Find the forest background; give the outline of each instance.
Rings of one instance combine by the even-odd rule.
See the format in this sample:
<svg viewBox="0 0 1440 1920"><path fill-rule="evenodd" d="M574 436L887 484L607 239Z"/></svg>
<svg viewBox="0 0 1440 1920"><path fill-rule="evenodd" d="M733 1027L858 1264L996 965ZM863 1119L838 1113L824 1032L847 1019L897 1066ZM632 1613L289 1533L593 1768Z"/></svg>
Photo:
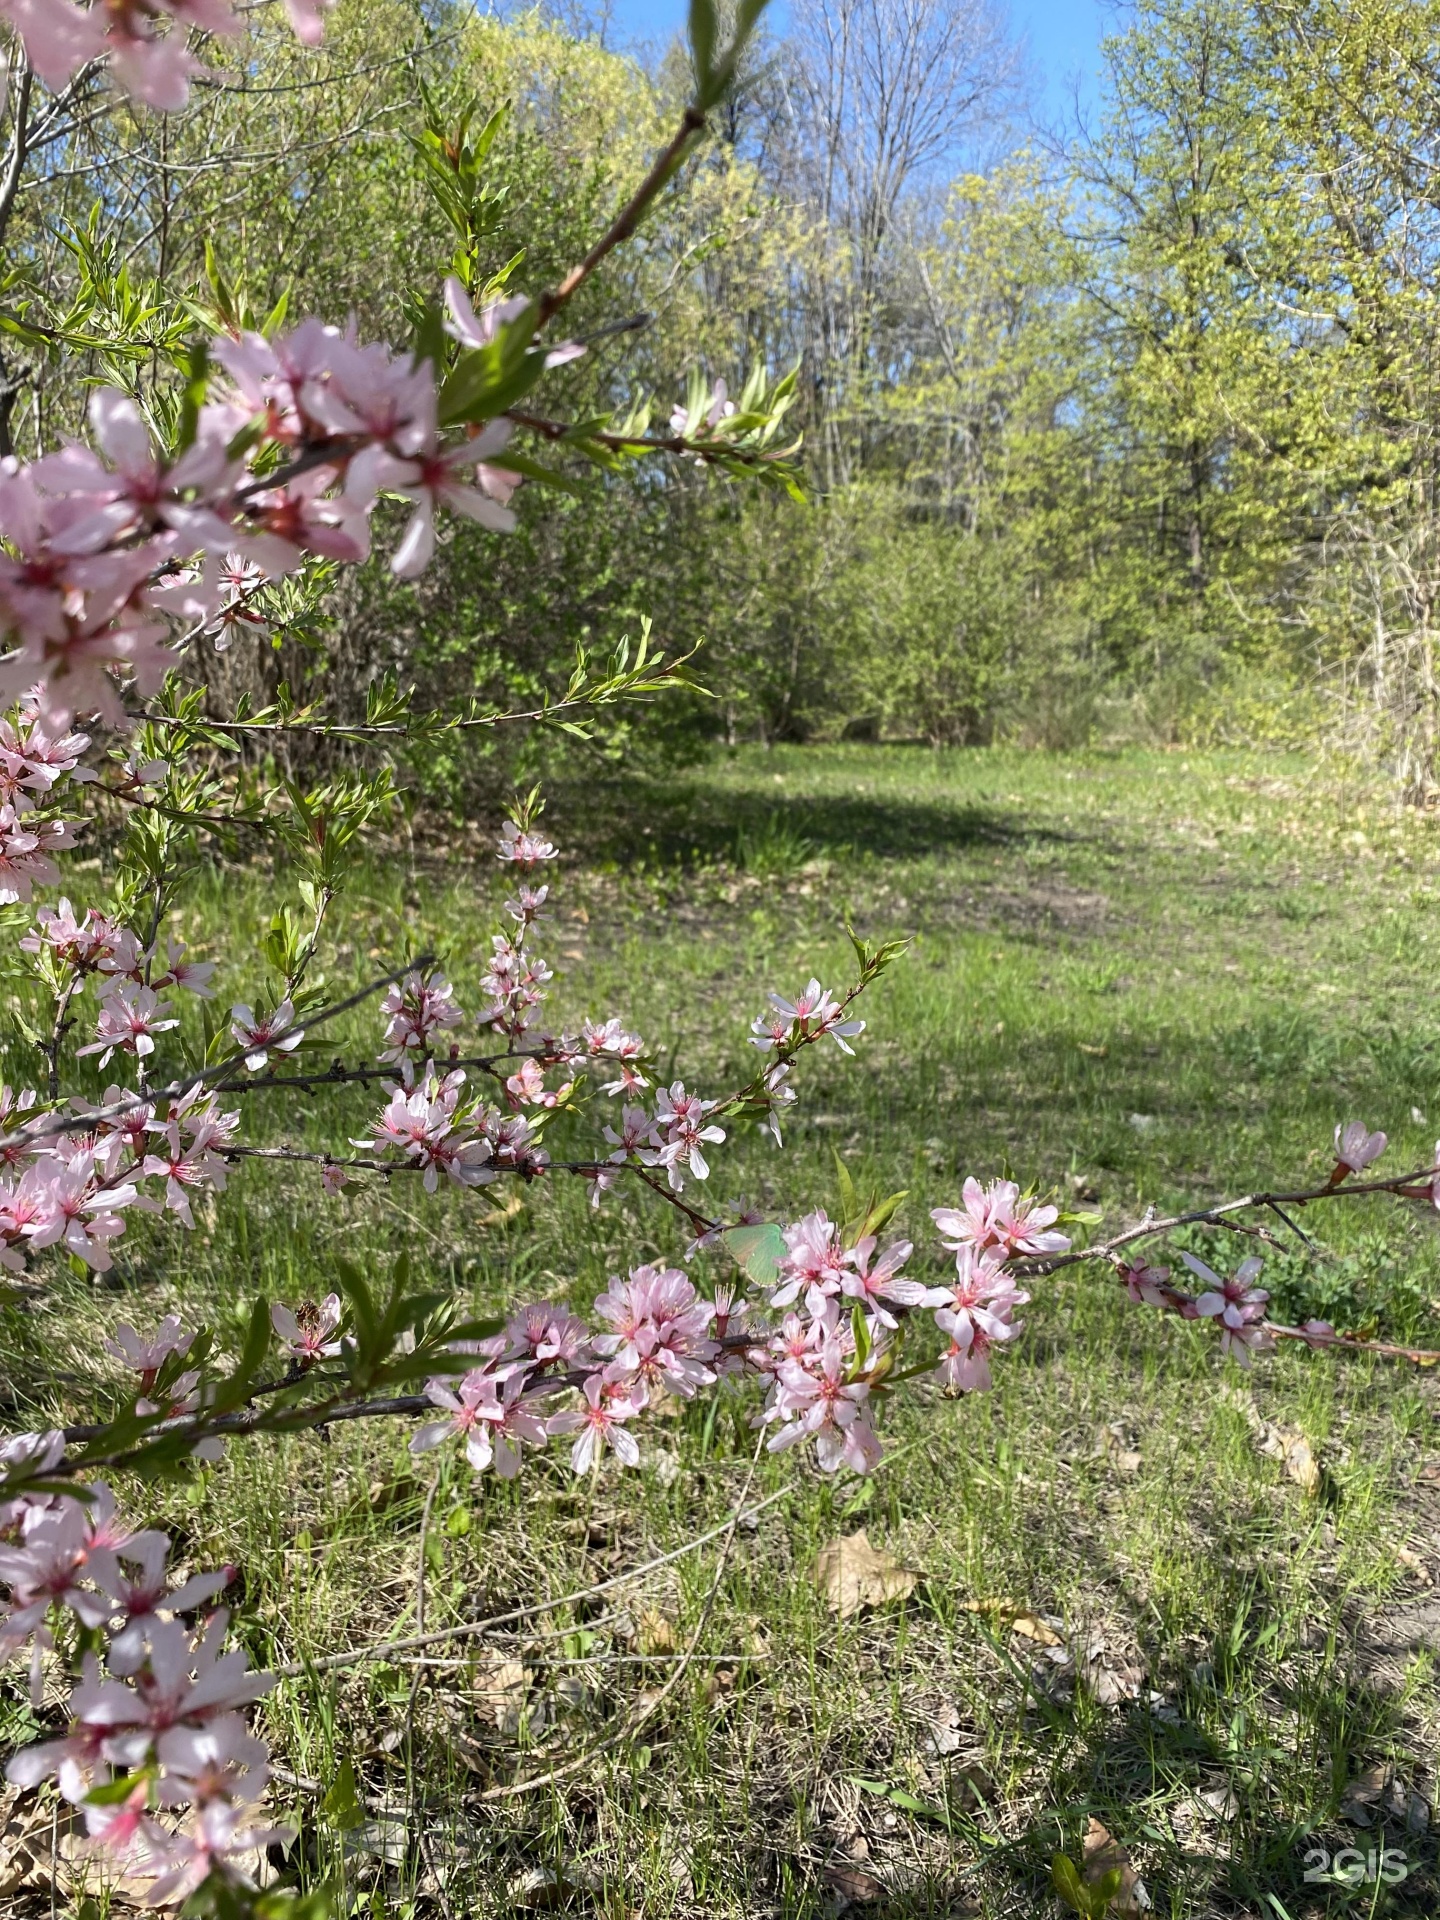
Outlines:
<svg viewBox="0 0 1440 1920"><path fill-rule="evenodd" d="M585 296L571 418L651 393L663 418L675 369L696 362L737 389L751 365L799 370L808 499L758 494L686 466L585 475L573 494L526 487L515 537L457 526L423 581L402 584L376 562L275 626L274 647L225 670L348 704L392 670L437 706L475 695L521 705L564 687L577 643L605 648L648 616L670 651L695 648L700 691L614 723L601 745L614 754L686 757L705 739L910 738L936 743L1255 742L1358 750L1422 802L1437 792L1437 273L1440 269L1440 5L1427 0L1148 0L1116 14L1095 99L1060 133L1032 121L1024 54L990 0L793 0L780 31L758 45L716 135ZM404 334L398 289L434 281L456 244L423 173L468 110L473 132L499 112L484 161L483 271L543 282L580 251L674 116L688 78L679 43L646 62L607 46L603 22L536 11L493 18L447 0L355 0L340 7L319 66L260 11L242 85L200 87L184 115L135 114L116 99L56 130L6 187L0 447L28 457L77 424L121 312L162 344L191 326L211 268L254 309L353 315L366 338ZM469 737L461 759L427 750L420 788L455 809L554 746Z"/></svg>

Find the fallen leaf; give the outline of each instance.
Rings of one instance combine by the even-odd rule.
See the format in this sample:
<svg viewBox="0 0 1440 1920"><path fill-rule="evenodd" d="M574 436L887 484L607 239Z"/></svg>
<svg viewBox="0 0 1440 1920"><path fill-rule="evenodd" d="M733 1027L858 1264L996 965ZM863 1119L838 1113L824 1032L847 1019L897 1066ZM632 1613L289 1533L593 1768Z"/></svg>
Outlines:
<svg viewBox="0 0 1440 1920"><path fill-rule="evenodd" d="M1220 1819L1228 1821L1235 1818L1239 1810L1238 1802L1231 1788L1227 1784L1203 1791L1198 1796L1199 1800Z"/></svg>
<svg viewBox="0 0 1440 1920"><path fill-rule="evenodd" d="M875 1876L855 1867L837 1863L823 1869L823 1876L827 1884L845 1903L868 1904L884 1898L886 1891L884 1885Z"/></svg>
<svg viewBox="0 0 1440 1920"><path fill-rule="evenodd" d="M651 1654L675 1652L678 1644L675 1625L662 1613L655 1608L643 1610L638 1621L637 1640L641 1652Z"/></svg>
<svg viewBox="0 0 1440 1920"><path fill-rule="evenodd" d="M1377 1763L1368 1768L1345 1786L1341 1799L1340 1814L1351 1824L1365 1829L1375 1824L1375 1810L1390 1785L1392 1773L1385 1763Z"/></svg>
<svg viewBox="0 0 1440 1920"><path fill-rule="evenodd" d="M1120 1875L1119 1891L1113 1896L1109 1912L1117 1916L1133 1916L1150 1908L1151 1900L1125 1849L1092 1814L1089 1819L1082 1849L1084 1881L1093 1885L1113 1870Z"/></svg>
<svg viewBox="0 0 1440 1920"><path fill-rule="evenodd" d="M1321 1471L1308 1440L1297 1428L1278 1427L1273 1430L1280 1444L1282 1464L1287 1475L1309 1496L1317 1494L1321 1485Z"/></svg>
<svg viewBox="0 0 1440 1920"><path fill-rule="evenodd" d="M1077 1663L1077 1671L1096 1701L1103 1706L1114 1706L1137 1698L1145 1677L1144 1668L1109 1647L1103 1638L1092 1638Z"/></svg>
<svg viewBox="0 0 1440 1920"><path fill-rule="evenodd" d="M502 1734L510 1735L519 1731L524 1712L527 1676L521 1661L499 1653L490 1653L477 1663L474 1685L475 1696L482 1704L485 1714Z"/></svg>
<svg viewBox="0 0 1440 1920"><path fill-rule="evenodd" d="M997 1782L978 1761L953 1766L947 1777L950 1801L967 1811L973 1811L980 1806L994 1802L998 1794Z"/></svg>
<svg viewBox="0 0 1440 1920"><path fill-rule="evenodd" d="M1432 1577L1424 1560L1410 1548L1402 1544L1396 1550L1397 1560L1415 1574L1423 1585L1432 1585Z"/></svg>
<svg viewBox="0 0 1440 1920"><path fill-rule="evenodd" d="M1288 1477L1312 1497L1320 1491L1323 1475L1309 1441L1299 1428L1266 1421L1255 1405L1251 1395L1241 1390L1226 1387L1221 1395L1242 1413L1256 1438L1261 1453L1280 1461Z"/></svg>
<svg viewBox="0 0 1440 1920"><path fill-rule="evenodd" d="M959 1709L953 1701L946 1701L936 1712L923 1737L922 1744L927 1751L937 1757L944 1757L957 1752L962 1744Z"/></svg>
<svg viewBox="0 0 1440 1920"><path fill-rule="evenodd" d="M1103 1424L1098 1430L1097 1437L1102 1456L1109 1458L1120 1472L1130 1474L1138 1472L1142 1464L1142 1454L1130 1446L1128 1433L1121 1422Z"/></svg>
<svg viewBox="0 0 1440 1920"><path fill-rule="evenodd" d="M1061 1624L1053 1617L1048 1618L1022 1611L1011 1620L1009 1630L1041 1646L1052 1648L1065 1646L1063 1634L1056 1629Z"/></svg>
<svg viewBox="0 0 1440 1920"><path fill-rule="evenodd" d="M919 1576L886 1553L874 1550L864 1529L823 1547L817 1558L812 1576L828 1607L844 1620L867 1607L883 1605L907 1598L917 1585Z"/></svg>
<svg viewBox="0 0 1440 1920"><path fill-rule="evenodd" d="M388 1866L400 1868L407 1858L409 1823L403 1815L368 1820L343 1832L341 1838L342 1853L347 1856L360 1855L378 1859Z"/></svg>

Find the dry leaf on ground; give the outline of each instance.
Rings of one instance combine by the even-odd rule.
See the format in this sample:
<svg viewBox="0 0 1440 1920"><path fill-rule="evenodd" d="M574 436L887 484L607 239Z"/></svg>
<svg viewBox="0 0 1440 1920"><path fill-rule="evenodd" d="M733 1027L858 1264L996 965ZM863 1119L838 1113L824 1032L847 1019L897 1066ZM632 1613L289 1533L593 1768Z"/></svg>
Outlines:
<svg viewBox="0 0 1440 1920"><path fill-rule="evenodd" d="M1063 1634L1059 1629L1063 1623L1055 1616L1040 1616L1027 1611L1020 1611L1010 1623L1010 1630L1042 1647L1059 1648L1065 1645Z"/></svg>
<svg viewBox="0 0 1440 1920"><path fill-rule="evenodd" d="M1116 1916L1133 1916L1148 1910L1151 1901L1124 1848L1093 1815L1089 1819L1083 1843L1082 1876L1087 1883L1094 1884L1112 1870L1119 1870L1120 1886L1109 1911Z"/></svg>
<svg viewBox="0 0 1440 1920"><path fill-rule="evenodd" d="M647 1654L669 1653L677 1650L678 1642L675 1625L668 1617L657 1609L644 1609L639 1617L637 1638L640 1650Z"/></svg>
<svg viewBox="0 0 1440 1920"><path fill-rule="evenodd" d="M1080 1676L1100 1706L1113 1706L1137 1698L1145 1677L1144 1668L1129 1656L1111 1648L1102 1636L1092 1636L1084 1646L1076 1666Z"/></svg>
<svg viewBox="0 0 1440 1920"><path fill-rule="evenodd" d="M812 1576L828 1607L844 1620L865 1608L906 1599L917 1585L919 1576L886 1553L872 1548L864 1528L849 1536L830 1543L819 1551Z"/></svg>
<svg viewBox="0 0 1440 1920"><path fill-rule="evenodd" d="M523 1664L518 1660L499 1653L490 1653L477 1662L473 1689L484 1714L502 1734L512 1735L518 1731L524 1711L527 1677Z"/></svg>
<svg viewBox="0 0 1440 1920"><path fill-rule="evenodd" d="M1323 1475L1309 1440L1299 1428L1267 1421L1256 1406L1252 1394L1233 1388L1223 1389L1223 1396L1242 1413L1256 1438L1260 1451L1267 1456L1280 1461L1288 1477L1308 1495L1315 1496L1321 1489Z"/></svg>
<svg viewBox="0 0 1440 1920"><path fill-rule="evenodd" d="M833 1892L846 1904L867 1904L882 1899L886 1892L884 1885L873 1875L855 1867L841 1864L835 1864L824 1868L824 1879Z"/></svg>
<svg viewBox="0 0 1440 1920"><path fill-rule="evenodd" d="M1432 1585L1432 1577L1425 1561L1419 1554L1409 1547L1402 1544L1396 1550L1397 1561L1411 1571L1423 1585Z"/></svg>

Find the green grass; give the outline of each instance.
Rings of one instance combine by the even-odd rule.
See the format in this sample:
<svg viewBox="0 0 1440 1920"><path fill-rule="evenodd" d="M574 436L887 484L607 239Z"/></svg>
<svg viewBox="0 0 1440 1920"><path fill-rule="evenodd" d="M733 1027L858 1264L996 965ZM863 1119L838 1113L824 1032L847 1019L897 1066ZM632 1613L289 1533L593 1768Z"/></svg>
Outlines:
<svg viewBox="0 0 1440 1920"><path fill-rule="evenodd" d="M1307 1847L1380 1846L1382 1828L1346 1825L1344 1788L1379 1762L1423 1799L1433 1791L1438 1713L1432 1653L1375 1655L1365 1630L1425 1596L1413 1558L1437 1578L1433 1376L1384 1363L1286 1351L1257 1364L1253 1408L1310 1439L1325 1473L1310 1498L1258 1447L1247 1383L1199 1330L1129 1307L1101 1272L1041 1282L991 1396L948 1405L921 1386L886 1409L891 1458L872 1482L826 1482L795 1454L761 1461L752 1492L790 1491L736 1540L700 1644L707 1656L642 1731L549 1788L506 1801L479 1795L573 1759L665 1681L667 1632L683 1647L716 1581L716 1546L426 1670L385 1664L283 1684L263 1713L286 1772L328 1788L348 1760L363 1806L282 1785L307 1877L337 1873L358 1912L463 1916L562 1904L579 1913L815 1917L836 1912L835 1867L873 1877L874 1910L898 1916L1050 1914L1048 1858L1098 1818L1132 1852L1160 1916L1431 1914L1440 1898L1431 1839L1388 1821L1410 1877L1347 1890L1303 1883ZM1107 1225L1270 1181L1324 1180L1335 1122L1359 1116L1391 1133L1395 1166L1426 1163L1440 1122L1434 959L1440 944L1440 835L1289 762L1217 755L1048 756L855 747L744 752L642 792L598 778L556 794L547 821L569 847L547 940L562 1016L623 1009L675 1070L712 1092L749 1073L748 1023L767 991L847 974L846 920L869 938L910 935L911 951L872 995L857 1059L828 1048L805 1063L784 1153L749 1135L718 1151L710 1193L793 1213L835 1200L834 1152L861 1185L911 1190L900 1222L935 1269L925 1209L955 1196L964 1174L1008 1172L1102 1211ZM426 1625L441 1626L599 1582L715 1526L744 1486L755 1441L739 1394L656 1423L644 1471L576 1488L555 1448L509 1488L433 1457L412 1465L399 1428L240 1447L188 1490L146 1494L180 1530L187 1560L243 1565L245 1629L258 1659L296 1662L412 1627L422 1579ZM428 1198L399 1182L323 1204L311 1179L270 1179L248 1168L190 1236L133 1228L105 1285L68 1277L5 1311L4 1386L23 1422L93 1403L104 1327L180 1309L235 1333L253 1294L319 1295L341 1250L383 1270L395 1252L487 1307L541 1291L587 1306L610 1272L684 1246L673 1215L617 1193L593 1216L577 1183L531 1188L517 1217L486 1221L496 1195ZM1276 1221L1266 1274L1283 1310L1440 1346L1440 1249L1433 1217L1357 1198L1307 1215L1313 1251ZM481 837L450 838L376 863L348 898L327 965L338 990L405 947L439 946L467 999L502 889ZM809 1578L819 1548L858 1527L923 1578L908 1600L837 1625ZM1108 1706L980 1602L1009 1601L1144 1674L1136 1698ZM207 880L187 934L256 937L271 889L262 868ZM289 1112L271 1095L250 1102L250 1127L300 1143L343 1142L368 1110L358 1095ZM1199 1232L1184 1243L1227 1263L1250 1247ZM357 1021L347 1055L375 1045Z"/></svg>

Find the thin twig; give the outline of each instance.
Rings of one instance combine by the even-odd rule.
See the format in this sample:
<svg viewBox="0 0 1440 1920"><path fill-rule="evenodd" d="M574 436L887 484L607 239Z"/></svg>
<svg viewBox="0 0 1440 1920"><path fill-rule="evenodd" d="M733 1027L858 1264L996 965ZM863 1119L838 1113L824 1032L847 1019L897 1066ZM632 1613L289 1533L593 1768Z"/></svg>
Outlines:
<svg viewBox="0 0 1440 1920"><path fill-rule="evenodd" d="M226 1074L245 1060L247 1049L242 1047L212 1066L198 1068L184 1078L164 1086L86 1111L82 1119L90 1125L112 1121L160 1099L177 1099ZM423 970L435 964L435 954L424 954L359 988L351 994L273 1036L271 1046L296 1033L303 1035L347 1012L386 987L400 981L412 970ZM74 1131L79 1123L75 1115L62 1118L52 1116L15 1129L6 1135L6 1148L16 1148Z"/></svg>
<svg viewBox="0 0 1440 1920"><path fill-rule="evenodd" d="M693 103L686 107L677 131L655 159L646 176L604 235L593 245L583 260L568 272L560 283L542 296L538 306L536 329L541 329L559 312L604 259L635 232L651 201L659 194L684 157L685 151L705 125L705 111Z"/></svg>
<svg viewBox="0 0 1440 1920"><path fill-rule="evenodd" d="M482 1801L491 1802L513 1798L564 1779L590 1765L600 1755L631 1739L673 1693L688 1672L697 1647L709 1620L724 1575L740 1514L738 1509L725 1531L714 1576L690 1641L670 1678L619 1731L584 1750L567 1763L509 1786L490 1788L478 1796ZM767 1437L762 1429L749 1468L741 1496L741 1506L747 1496Z"/></svg>
<svg viewBox="0 0 1440 1920"><path fill-rule="evenodd" d="M1307 1205L1340 1198L1389 1192L1406 1199L1431 1200L1431 1183L1440 1178L1440 1166L1429 1165L1386 1180L1358 1181L1287 1191L1257 1191L1226 1202L1159 1218L1150 1209L1140 1222L1105 1241L1086 1247L1017 1262L1015 1271L1028 1277L1046 1277L1068 1266L1100 1259L1111 1259L1117 1253L1143 1239L1165 1234L1185 1225L1227 1225L1229 1216L1252 1209Z"/></svg>
<svg viewBox="0 0 1440 1920"><path fill-rule="evenodd" d="M746 1509L743 1496L727 1519L680 1547L588 1587L551 1598L539 1600L486 1619L436 1631L378 1642L314 1660L271 1669L277 1679L297 1679L315 1672L332 1671L385 1660L393 1654L479 1636L513 1622L578 1604L641 1578L692 1553L797 1491L794 1485L787 1485Z"/></svg>

